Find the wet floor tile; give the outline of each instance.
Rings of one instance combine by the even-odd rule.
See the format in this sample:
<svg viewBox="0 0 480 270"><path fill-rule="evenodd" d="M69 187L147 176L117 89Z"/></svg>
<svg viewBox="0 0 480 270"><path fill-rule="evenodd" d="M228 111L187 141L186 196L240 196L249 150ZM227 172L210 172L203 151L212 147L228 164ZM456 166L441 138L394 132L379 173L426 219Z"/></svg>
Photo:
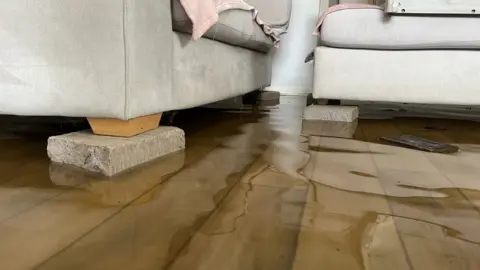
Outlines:
<svg viewBox="0 0 480 270"><path fill-rule="evenodd" d="M187 136L186 151L164 157L111 178L107 178L71 167L50 163L45 152L46 141L7 132L0 137L0 253L1 269L286 269L480 269L480 185L478 181L480 146L480 127L474 122L419 119L367 120L347 124L301 120L306 100L300 97L282 97L279 106L265 107L248 106L239 110L219 110L199 109L180 113L175 124L185 129ZM453 155L432 154L387 144L379 141L380 137L408 134L457 145L462 151Z"/></svg>

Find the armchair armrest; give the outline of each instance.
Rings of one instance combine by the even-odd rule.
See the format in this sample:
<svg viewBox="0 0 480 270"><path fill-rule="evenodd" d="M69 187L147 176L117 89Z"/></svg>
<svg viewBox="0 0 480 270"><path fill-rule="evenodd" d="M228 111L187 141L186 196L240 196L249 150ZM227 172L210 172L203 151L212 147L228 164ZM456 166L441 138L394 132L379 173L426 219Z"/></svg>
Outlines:
<svg viewBox="0 0 480 270"><path fill-rule="evenodd" d="M320 16L330 7L336 5L337 5L341 2L338 0L320 0L319 11L319 16Z"/></svg>

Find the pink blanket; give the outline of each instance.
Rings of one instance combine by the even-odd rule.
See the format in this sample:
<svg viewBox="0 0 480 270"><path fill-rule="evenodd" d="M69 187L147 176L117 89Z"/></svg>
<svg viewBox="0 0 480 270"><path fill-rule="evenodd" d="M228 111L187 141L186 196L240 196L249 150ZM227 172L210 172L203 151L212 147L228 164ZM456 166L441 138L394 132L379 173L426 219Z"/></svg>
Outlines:
<svg viewBox="0 0 480 270"><path fill-rule="evenodd" d="M342 4L336 5L329 7L325 13L321 16L319 18L313 34L315 35L319 35L321 26L328 15L334 12L335 12L348 9L383 9L383 7L382 6L366 4L352 3L348 3L346 4Z"/></svg>
<svg viewBox="0 0 480 270"><path fill-rule="evenodd" d="M193 40L197 40L203 36L218 20L218 15L220 12L232 9L238 9L252 11L253 18L257 24L259 24L267 36L271 37L275 45L278 46L279 40L279 35L266 23L258 17L258 11L252 6L241 0L179 0L193 24L192 35Z"/></svg>
<svg viewBox="0 0 480 270"><path fill-rule="evenodd" d="M343 10L352 9L384 9L382 6L366 4L350 3L346 3L348 4L342 4L336 5L329 7L325 13L320 16L314 30L313 35L318 35L320 34L320 30L323 23L327 16L332 13ZM307 63L313 60L314 60L314 50L312 50L307 56L305 59L305 63Z"/></svg>

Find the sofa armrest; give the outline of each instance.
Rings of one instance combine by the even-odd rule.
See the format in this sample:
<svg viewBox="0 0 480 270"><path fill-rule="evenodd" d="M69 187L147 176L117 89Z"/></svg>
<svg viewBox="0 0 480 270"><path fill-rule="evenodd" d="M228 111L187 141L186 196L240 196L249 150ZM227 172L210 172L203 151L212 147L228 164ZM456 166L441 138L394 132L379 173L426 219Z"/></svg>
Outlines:
<svg viewBox="0 0 480 270"><path fill-rule="evenodd" d="M57 0L43 1L19 0L2 0L0 4L0 41L0 113L27 115L54 115L88 117L105 117L127 119L158 111L165 92L171 92L172 38L170 0L120 0L102 1L94 0L72 1Z"/></svg>
<svg viewBox="0 0 480 270"><path fill-rule="evenodd" d="M171 10L171 0L127 0L126 12L125 37L126 59L126 105L124 118L128 119L160 112L172 109L173 75L173 36Z"/></svg>
<svg viewBox="0 0 480 270"><path fill-rule="evenodd" d="M292 0L246 0L247 3L255 7L259 12L260 18L273 26L280 27L284 26L288 27L291 15L292 5Z"/></svg>

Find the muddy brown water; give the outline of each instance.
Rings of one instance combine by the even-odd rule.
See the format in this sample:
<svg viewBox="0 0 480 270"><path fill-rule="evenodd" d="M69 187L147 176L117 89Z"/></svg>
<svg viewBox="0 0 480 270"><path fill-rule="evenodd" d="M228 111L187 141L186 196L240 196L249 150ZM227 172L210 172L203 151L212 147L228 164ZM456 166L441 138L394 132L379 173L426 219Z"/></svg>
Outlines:
<svg viewBox="0 0 480 270"><path fill-rule="evenodd" d="M32 139L31 133L22 124L22 132L9 133L11 128L6 130L0 140L0 240L0 269L273 269L480 269L480 171L478 147L480 140L479 125L471 122L438 120L434 123L443 129L425 129L433 120L421 119L361 120L350 138L344 136L349 125L330 124L301 121L305 100L298 97L282 97L280 106L229 111L195 110L179 114L173 122L186 130L188 147L183 151L158 159L112 178L107 178L68 166L50 163L46 155L44 139ZM427 153L385 144L377 138L407 133L457 145L463 150L453 155Z"/></svg>

